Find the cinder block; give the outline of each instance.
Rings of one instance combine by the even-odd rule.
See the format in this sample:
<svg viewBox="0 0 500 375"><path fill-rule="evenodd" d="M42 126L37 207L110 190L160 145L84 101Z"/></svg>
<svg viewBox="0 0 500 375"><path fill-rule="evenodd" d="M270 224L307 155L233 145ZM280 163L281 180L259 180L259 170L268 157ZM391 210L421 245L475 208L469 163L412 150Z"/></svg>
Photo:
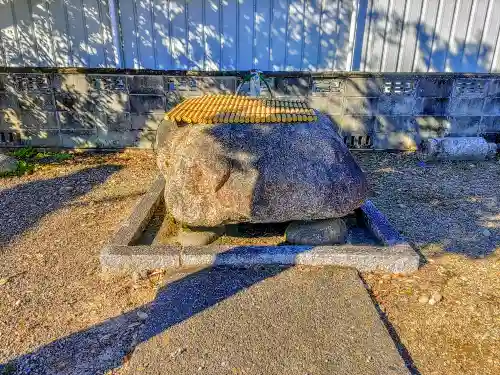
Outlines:
<svg viewBox="0 0 500 375"><path fill-rule="evenodd" d="M311 88L311 83L309 77L275 77L274 82L274 89L275 93L279 96L294 96L305 97L309 96Z"/></svg>
<svg viewBox="0 0 500 375"><path fill-rule="evenodd" d="M487 90L487 86L488 80L484 79L460 78L455 80L453 86L453 97L458 98L483 98L486 94Z"/></svg>
<svg viewBox="0 0 500 375"><path fill-rule="evenodd" d="M17 95L13 93L0 93L0 109L6 109L10 108L15 110L19 110L19 105Z"/></svg>
<svg viewBox="0 0 500 375"><path fill-rule="evenodd" d="M379 97L378 108L378 113L382 114L391 115L410 115L414 113L414 108L416 104L416 99L412 97L402 96L384 96Z"/></svg>
<svg viewBox="0 0 500 375"><path fill-rule="evenodd" d="M61 147L61 141L60 137L59 130L28 130L23 133L21 138L24 145L35 147Z"/></svg>
<svg viewBox="0 0 500 375"><path fill-rule="evenodd" d="M417 124L414 117L410 116L377 116L375 126L375 132L379 133L402 132L415 133L417 130Z"/></svg>
<svg viewBox="0 0 500 375"><path fill-rule="evenodd" d="M128 112L130 111L129 96L127 93L123 92L101 91L93 94L90 105L94 111L103 112L110 114Z"/></svg>
<svg viewBox="0 0 500 375"><path fill-rule="evenodd" d="M330 115L341 115L343 112L343 96L312 96L308 99L310 107L322 112L326 113Z"/></svg>
<svg viewBox="0 0 500 375"><path fill-rule="evenodd" d="M165 91L164 82L164 77L160 75L136 75L134 76L128 76L127 81L128 89L131 94L146 94L163 95Z"/></svg>
<svg viewBox="0 0 500 375"><path fill-rule="evenodd" d="M453 80L444 78L437 78L429 77L427 78L420 78L417 84L417 95L421 97L431 97L444 98L448 97L452 94L453 84Z"/></svg>
<svg viewBox="0 0 500 375"><path fill-rule="evenodd" d="M353 134L361 135L362 134L369 134L373 133L374 129L374 116L357 116L345 115L343 116L333 116L332 121L336 127L338 132L342 135Z"/></svg>
<svg viewBox="0 0 500 375"><path fill-rule="evenodd" d="M481 128L482 132L487 133L496 133L496 132L500 133L500 117L494 116L485 116L483 117L482 118L482 124Z"/></svg>
<svg viewBox="0 0 500 375"><path fill-rule="evenodd" d="M56 91L55 95L56 107L57 110L72 111L91 111L95 110L96 105L95 98L91 97L88 93L81 93L73 91Z"/></svg>
<svg viewBox="0 0 500 375"><path fill-rule="evenodd" d="M388 133L375 133L373 140L373 148L377 150L416 150L420 142L420 137L417 133L395 132Z"/></svg>
<svg viewBox="0 0 500 375"><path fill-rule="evenodd" d="M70 129L76 129L80 130L87 129L93 129L98 127L102 128L106 128L106 116L102 113L95 113L83 111L81 112L77 112L59 111L57 112L59 120L60 128L65 130Z"/></svg>
<svg viewBox="0 0 500 375"><path fill-rule="evenodd" d="M450 99L448 98L438 98L430 97L428 98L418 98L416 103L415 110L414 114L429 115L435 115L440 116L448 114L448 110Z"/></svg>
<svg viewBox="0 0 500 375"><path fill-rule="evenodd" d="M345 91L345 83L344 79L340 78L313 78L311 85L311 96L316 97L321 97L328 96L326 97L335 96L342 96Z"/></svg>
<svg viewBox="0 0 500 375"><path fill-rule="evenodd" d="M487 88L487 95L490 96L500 96L500 79L496 79L488 81Z"/></svg>
<svg viewBox="0 0 500 375"><path fill-rule="evenodd" d="M59 128L57 121L55 112L31 111L25 111L20 114L23 128L32 129L45 129L43 130L52 129L54 130Z"/></svg>
<svg viewBox="0 0 500 375"><path fill-rule="evenodd" d="M18 96L19 108L23 111L55 111L55 105L52 93L22 93Z"/></svg>
<svg viewBox="0 0 500 375"><path fill-rule="evenodd" d="M453 136L477 136L481 131L481 116L463 116L461 117L451 117L450 119L451 127L448 135Z"/></svg>
<svg viewBox="0 0 500 375"><path fill-rule="evenodd" d="M87 95L91 91L91 87L90 78L84 74L55 74L53 78L52 86L56 91L61 92L66 92L77 93L81 95Z"/></svg>
<svg viewBox="0 0 500 375"><path fill-rule="evenodd" d="M61 146L67 148L96 148L97 132L95 128L90 129L61 129L60 134Z"/></svg>
<svg viewBox="0 0 500 375"><path fill-rule="evenodd" d="M93 91L102 91L123 92L127 92L127 76L121 75L95 75L91 74L87 76Z"/></svg>
<svg viewBox="0 0 500 375"><path fill-rule="evenodd" d="M448 111L450 115L472 115L470 116L479 115L483 115L483 107L484 99L478 98L473 98L471 99L452 99L448 107Z"/></svg>
<svg viewBox="0 0 500 375"><path fill-rule="evenodd" d="M141 114L153 112L165 112L166 107L165 104L165 96L141 95L130 95L130 106L131 112L137 114Z"/></svg>
<svg viewBox="0 0 500 375"><path fill-rule="evenodd" d="M13 109L3 109L1 110L0 111L0 129L5 130L7 130L20 129L22 124L21 118L19 112L18 112Z"/></svg>
<svg viewBox="0 0 500 375"><path fill-rule="evenodd" d="M416 116L415 119L417 126L417 130L420 135L424 138L437 137L441 137L445 135L450 132L451 126L449 119L447 117L425 116Z"/></svg>
<svg viewBox="0 0 500 375"><path fill-rule="evenodd" d="M156 130L161 122L165 116L164 114L152 113L147 114L133 114L131 117L131 129L136 130Z"/></svg>
<svg viewBox="0 0 500 375"><path fill-rule="evenodd" d="M52 84L52 74L34 73L12 73L10 79L15 90L21 92L46 92L50 92Z"/></svg>
<svg viewBox="0 0 500 375"><path fill-rule="evenodd" d="M110 131L115 131L122 132L131 130L131 117L130 113L125 112L121 113L107 113L106 116L107 122L106 120L107 129Z"/></svg>
<svg viewBox="0 0 500 375"><path fill-rule="evenodd" d="M378 98L374 97L344 97L344 113L352 115L372 115L377 113Z"/></svg>
<svg viewBox="0 0 500 375"><path fill-rule="evenodd" d="M383 87L384 85L382 77L355 77L351 78L345 78L345 96L360 96L375 97L383 93Z"/></svg>
<svg viewBox="0 0 500 375"><path fill-rule="evenodd" d="M414 96L417 82L412 75L405 76L397 75L386 74L382 79L381 77L382 83L381 90L384 95L411 96Z"/></svg>
<svg viewBox="0 0 500 375"><path fill-rule="evenodd" d="M487 98L485 101L484 106L484 114L491 115L500 115L500 97L495 97L491 98Z"/></svg>

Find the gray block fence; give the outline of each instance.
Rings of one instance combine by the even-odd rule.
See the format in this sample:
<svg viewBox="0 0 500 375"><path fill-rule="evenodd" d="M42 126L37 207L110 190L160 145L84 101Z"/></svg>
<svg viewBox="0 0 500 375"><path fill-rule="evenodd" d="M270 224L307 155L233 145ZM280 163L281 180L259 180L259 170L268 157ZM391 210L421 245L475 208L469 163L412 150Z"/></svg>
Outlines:
<svg viewBox="0 0 500 375"><path fill-rule="evenodd" d="M36 69L29 72L6 68L0 75L0 147L24 147L113 149L127 147L152 148L158 127L165 113L184 98L209 93L234 93L245 72L205 75L190 75L186 72L101 70L91 69ZM268 76L274 96L307 99L313 107L330 115L334 125L349 146L353 148L384 149L414 149L426 138L448 136L484 136L498 140L500 133L500 75L443 73L435 74L388 74L348 73L309 74L272 72Z"/></svg>

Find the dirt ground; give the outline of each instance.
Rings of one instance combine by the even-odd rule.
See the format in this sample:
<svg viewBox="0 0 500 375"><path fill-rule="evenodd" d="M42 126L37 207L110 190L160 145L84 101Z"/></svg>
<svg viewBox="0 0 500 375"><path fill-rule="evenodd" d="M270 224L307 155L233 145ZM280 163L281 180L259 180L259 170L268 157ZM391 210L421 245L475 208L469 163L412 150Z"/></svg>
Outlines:
<svg viewBox="0 0 500 375"><path fill-rule="evenodd" d="M69 160L43 166L31 176L0 178L0 364L17 359L17 370L9 365L3 368L4 373L57 374L95 374L120 365L135 337L144 317L139 308L153 299L162 275L156 274L144 280L100 274L98 258L100 249L157 174L152 152L128 152L94 156L81 155ZM412 154L370 153L356 152L355 156L368 174L372 185L372 200L423 255L424 263L420 270L410 275L362 274L394 337L399 337L401 351L419 374L497 374L500 367L498 344L500 340L500 165L499 161L423 164Z"/></svg>

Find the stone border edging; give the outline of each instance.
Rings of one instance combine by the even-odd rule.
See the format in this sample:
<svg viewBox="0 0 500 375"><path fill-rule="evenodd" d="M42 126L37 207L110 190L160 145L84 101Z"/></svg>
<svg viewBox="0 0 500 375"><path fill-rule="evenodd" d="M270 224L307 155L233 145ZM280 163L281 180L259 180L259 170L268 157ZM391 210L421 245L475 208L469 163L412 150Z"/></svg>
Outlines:
<svg viewBox="0 0 500 375"><path fill-rule="evenodd" d="M370 201L366 201L361 208L364 218L372 234L387 246L359 246L350 244L330 246L250 246L216 245L185 247L174 245L133 245L134 241L139 238L161 200L166 182L163 177L159 176L148 191L139 201L128 218L124 221L107 246L101 251L100 260L103 271L123 272L127 273L155 269L174 269L218 266L249 267L263 265L294 265L325 266L329 265L353 267L361 271L382 270L388 272L411 272L417 270L419 265L419 256L391 225L385 217Z"/></svg>

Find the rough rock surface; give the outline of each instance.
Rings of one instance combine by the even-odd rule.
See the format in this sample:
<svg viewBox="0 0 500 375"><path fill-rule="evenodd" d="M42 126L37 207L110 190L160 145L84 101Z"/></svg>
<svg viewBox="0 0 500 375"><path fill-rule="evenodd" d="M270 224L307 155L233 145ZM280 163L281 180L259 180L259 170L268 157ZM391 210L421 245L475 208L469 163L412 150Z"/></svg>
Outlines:
<svg viewBox="0 0 500 375"><path fill-rule="evenodd" d="M0 174L11 172L15 171L17 169L17 165L18 163L16 159L1 153L0 154Z"/></svg>
<svg viewBox="0 0 500 375"><path fill-rule="evenodd" d="M157 142L158 152L158 166L166 178L165 200L167 209L177 221L193 226L214 226L225 223L246 222L282 222L296 220L308 220L341 217L360 206L368 194L365 176L336 132L330 120L325 116L319 116L318 121L311 123L273 124L242 124L196 125L180 127L169 121L164 121L160 128Z"/></svg>
<svg viewBox="0 0 500 375"><path fill-rule="evenodd" d="M293 244L302 245L328 245L345 243L347 235L347 227L343 219L335 218L336 219L331 219L312 221L295 221L290 224L285 231L286 241Z"/></svg>
<svg viewBox="0 0 500 375"><path fill-rule="evenodd" d="M205 227L201 228L199 227L188 230L184 229L180 230L176 238L176 242L182 246L200 246L207 245L213 242L218 238L224 233L224 229L223 225L218 227L207 228Z"/></svg>

